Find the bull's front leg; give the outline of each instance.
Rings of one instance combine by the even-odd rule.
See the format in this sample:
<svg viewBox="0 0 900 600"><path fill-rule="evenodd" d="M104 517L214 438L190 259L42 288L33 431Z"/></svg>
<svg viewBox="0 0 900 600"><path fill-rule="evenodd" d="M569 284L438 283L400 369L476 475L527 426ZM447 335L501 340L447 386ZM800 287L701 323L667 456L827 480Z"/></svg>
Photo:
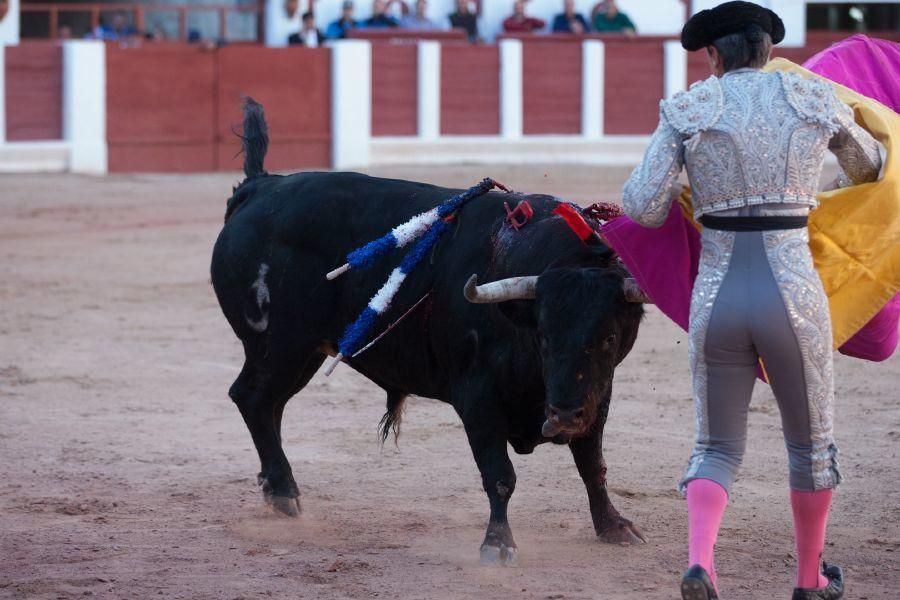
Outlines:
<svg viewBox="0 0 900 600"><path fill-rule="evenodd" d="M505 428L506 418L495 411L487 410L481 405L476 411L463 413L463 422L474 457L482 477L483 486L489 500L490 508L490 516L485 537L480 549L480 560L482 564L490 564L510 567L516 563L517 550L508 521L507 506L516 484L516 475L508 455Z"/></svg>
<svg viewBox="0 0 900 600"><path fill-rule="evenodd" d="M606 483L606 465L602 452L602 436L608 413L611 393L601 401L597 419L587 435L573 440L569 444L577 469L586 487L593 522L597 536L603 541L609 543L645 543L646 541L640 529L629 520L621 516L610 500Z"/></svg>

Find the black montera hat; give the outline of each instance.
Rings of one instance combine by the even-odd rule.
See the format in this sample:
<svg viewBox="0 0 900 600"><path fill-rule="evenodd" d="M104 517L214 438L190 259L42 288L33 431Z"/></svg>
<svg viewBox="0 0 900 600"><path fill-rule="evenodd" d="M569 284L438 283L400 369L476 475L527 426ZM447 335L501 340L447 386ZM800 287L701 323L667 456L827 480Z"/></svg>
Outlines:
<svg viewBox="0 0 900 600"><path fill-rule="evenodd" d="M742 1L731 1L707 10L700 11L688 20L681 33L681 44L687 51L694 51L712 45L714 41L724 36L745 31L750 25L756 25L771 36L773 44L781 43L785 34L784 24L778 15L771 10L750 2Z"/></svg>

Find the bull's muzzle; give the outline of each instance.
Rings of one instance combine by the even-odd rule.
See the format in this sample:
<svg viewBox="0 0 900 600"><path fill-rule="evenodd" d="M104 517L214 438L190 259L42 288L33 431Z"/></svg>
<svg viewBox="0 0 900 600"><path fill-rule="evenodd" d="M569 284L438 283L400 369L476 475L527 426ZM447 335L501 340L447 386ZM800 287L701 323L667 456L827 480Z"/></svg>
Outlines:
<svg viewBox="0 0 900 600"><path fill-rule="evenodd" d="M542 427L542 435L547 438L551 438L563 433L570 434L579 434L584 430L586 425L585 416L586 412L584 408L580 408L569 410L564 410L550 405L547 409L547 418Z"/></svg>

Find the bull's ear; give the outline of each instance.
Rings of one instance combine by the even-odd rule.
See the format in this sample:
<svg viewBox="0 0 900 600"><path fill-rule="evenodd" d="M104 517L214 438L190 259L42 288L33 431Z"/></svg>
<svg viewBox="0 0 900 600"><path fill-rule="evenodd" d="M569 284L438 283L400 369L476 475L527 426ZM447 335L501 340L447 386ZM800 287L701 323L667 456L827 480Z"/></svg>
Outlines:
<svg viewBox="0 0 900 600"><path fill-rule="evenodd" d="M534 300L511 300L505 302L499 303L498 307L502 314L515 325L522 328L533 329L537 329L536 304Z"/></svg>

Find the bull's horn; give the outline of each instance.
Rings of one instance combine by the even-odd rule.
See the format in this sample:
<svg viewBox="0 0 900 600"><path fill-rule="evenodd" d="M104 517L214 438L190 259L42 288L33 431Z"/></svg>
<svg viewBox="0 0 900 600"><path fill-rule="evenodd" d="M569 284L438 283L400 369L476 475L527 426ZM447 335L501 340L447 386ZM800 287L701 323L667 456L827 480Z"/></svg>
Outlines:
<svg viewBox="0 0 900 600"><path fill-rule="evenodd" d="M465 299L473 303L495 303L519 299L534 299L538 276L513 277L492 282L477 286L477 275L473 274L466 283L464 290Z"/></svg>
<svg viewBox="0 0 900 600"><path fill-rule="evenodd" d="M626 300L630 302L653 304L653 301L641 290L634 278L625 278L623 281L623 289Z"/></svg>

